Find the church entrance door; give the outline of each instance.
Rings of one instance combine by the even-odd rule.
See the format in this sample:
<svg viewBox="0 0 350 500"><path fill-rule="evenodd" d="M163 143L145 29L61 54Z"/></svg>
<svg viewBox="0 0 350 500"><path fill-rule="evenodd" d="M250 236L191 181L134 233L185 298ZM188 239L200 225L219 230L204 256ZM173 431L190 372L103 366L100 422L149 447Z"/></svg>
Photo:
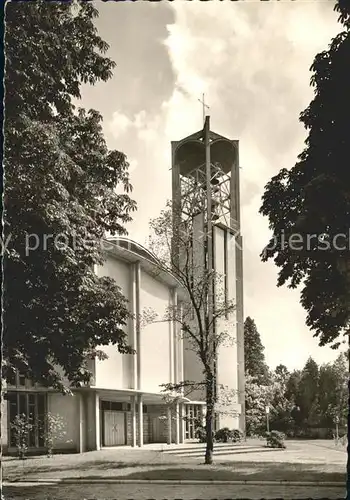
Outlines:
<svg viewBox="0 0 350 500"><path fill-rule="evenodd" d="M104 419L104 446L118 446L126 444L125 419L125 412L111 411L103 411Z"/></svg>

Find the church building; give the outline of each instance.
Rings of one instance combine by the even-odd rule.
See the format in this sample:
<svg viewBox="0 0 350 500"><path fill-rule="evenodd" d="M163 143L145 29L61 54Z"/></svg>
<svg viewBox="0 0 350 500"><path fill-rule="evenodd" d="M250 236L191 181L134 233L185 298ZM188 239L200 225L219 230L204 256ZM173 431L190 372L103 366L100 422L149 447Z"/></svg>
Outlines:
<svg viewBox="0 0 350 500"><path fill-rule="evenodd" d="M15 453L15 438L11 424L18 415L23 413L28 416L33 424L28 436L28 448L30 452L45 451L43 432L47 412L59 415L64 423L64 431L55 442L56 451L81 452L116 446L140 447L149 443L171 443L178 444L195 439L195 422L205 416L205 399L203 393L181 396L170 406L165 399L162 384L204 379L202 365L179 331L179 324L174 321L141 324L142 310L152 309L161 316L166 308L186 300L186 292L171 273L159 272L156 257L139 243L122 236L105 240L106 260L103 266L95 267L96 275L114 278L128 301L133 317L127 325L128 340L137 353L133 355L120 354L115 346L102 347L109 358L102 360L95 359L89 362L92 375L89 385L73 390L73 395L63 395L55 391L33 384L19 374L5 389L1 414L2 444L4 452ZM240 215L238 141L231 141L211 131L207 116L203 130L172 144L172 168L173 200L178 200L184 217L192 217L194 232L194 249L199 235L205 234L209 242L194 254L205 266L219 271L224 277L225 298L235 301L236 306L231 318L233 343L219 348L215 364L217 385L228 387L235 395L229 403L231 411L217 415L216 428L245 429L244 406L244 366L242 240L240 234ZM209 307L215 308L215 288L213 291L212 302Z"/></svg>

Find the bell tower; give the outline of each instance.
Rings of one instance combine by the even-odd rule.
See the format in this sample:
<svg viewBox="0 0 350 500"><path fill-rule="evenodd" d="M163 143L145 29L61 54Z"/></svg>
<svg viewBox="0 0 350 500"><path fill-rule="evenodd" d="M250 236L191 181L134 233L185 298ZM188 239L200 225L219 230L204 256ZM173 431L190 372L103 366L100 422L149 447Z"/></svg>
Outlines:
<svg viewBox="0 0 350 500"><path fill-rule="evenodd" d="M215 363L216 389L219 392L223 386L230 392L229 401L226 405L230 411L226 408L218 412L216 424L217 428L227 427L245 430L244 403L244 350L242 238L240 232L239 147L238 140L230 140L210 130L210 118L206 115L203 129L179 141L172 142L172 195L174 211L173 216L173 226L174 242L181 240L177 238L182 224L191 224L193 237L193 264L203 266L208 272L212 271L222 276L222 292L227 302L235 303L235 307L229 314L229 318L216 318L215 311L219 293L214 281L208 289L207 300L207 310L214 339L215 331L225 328L222 323L229 319L231 342L218 346ZM192 351L185 346L184 359L184 380L203 380L203 368ZM181 249L179 244L174 250L176 255L181 256ZM196 400L203 400L203 394L197 393Z"/></svg>

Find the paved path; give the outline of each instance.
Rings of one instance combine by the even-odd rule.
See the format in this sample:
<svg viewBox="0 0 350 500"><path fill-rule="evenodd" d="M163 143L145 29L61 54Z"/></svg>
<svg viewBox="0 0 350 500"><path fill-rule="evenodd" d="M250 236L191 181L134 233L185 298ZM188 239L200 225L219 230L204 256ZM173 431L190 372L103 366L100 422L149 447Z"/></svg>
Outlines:
<svg viewBox="0 0 350 500"><path fill-rule="evenodd" d="M22 500L30 498L30 500L46 500L50 498L57 500L145 500L153 499L158 500L194 500L209 500L248 499L252 500L263 499L276 499L293 500L312 498L313 500L322 499L334 500L345 498L345 488L331 487L301 487L277 485L273 486L235 486L225 485L206 486L192 485L129 485L70 485L48 486L42 485L3 487L3 493L6 500Z"/></svg>

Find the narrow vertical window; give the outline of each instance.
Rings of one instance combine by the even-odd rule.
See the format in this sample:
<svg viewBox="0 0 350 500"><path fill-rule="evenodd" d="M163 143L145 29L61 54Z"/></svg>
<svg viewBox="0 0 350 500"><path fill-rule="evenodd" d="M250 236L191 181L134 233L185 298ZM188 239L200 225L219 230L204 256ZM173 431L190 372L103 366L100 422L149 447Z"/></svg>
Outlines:
<svg viewBox="0 0 350 500"><path fill-rule="evenodd" d="M28 413L29 422L31 426L29 433L29 447L35 447L37 446L37 442L36 437L38 424L37 423L37 414L36 395L34 394L29 394L28 397L28 403L29 415Z"/></svg>
<svg viewBox="0 0 350 500"><path fill-rule="evenodd" d="M44 437L46 408L46 396L43 392L42 394L18 392L16 393L8 393L9 415L9 440L11 448L16 446L16 432L13 425L17 416L24 415L28 420L31 425L28 435L27 445L29 448L44 447Z"/></svg>
<svg viewBox="0 0 350 500"><path fill-rule="evenodd" d="M26 383L26 379L25 375L20 373L19 376L19 386L25 387Z"/></svg>
<svg viewBox="0 0 350 500"><path fill-rule="evenodd" d="M19 412L18 395L17 393L9 393L8 395L9 417L9 421L10 427L9 431L10 437L9 443L10 441L10 446L15 447L16 445L16 437L15 432L12 426L14 424L16 416L17 416Z"/></svg>
<svg viewBox="0 0 350 500"><path fill-rule="evenodd" d="M46 406L46 398L45 394L37 394L37 432L38 446L41 447L45 446L45 428Z"/></svg>
<svg viewBox="0 0 350 500"><path fill-rule="evenodd" d="M16 386L17 384L17 379L16 372L11 372L8 377L8 385L11 386Z"/></svg>

